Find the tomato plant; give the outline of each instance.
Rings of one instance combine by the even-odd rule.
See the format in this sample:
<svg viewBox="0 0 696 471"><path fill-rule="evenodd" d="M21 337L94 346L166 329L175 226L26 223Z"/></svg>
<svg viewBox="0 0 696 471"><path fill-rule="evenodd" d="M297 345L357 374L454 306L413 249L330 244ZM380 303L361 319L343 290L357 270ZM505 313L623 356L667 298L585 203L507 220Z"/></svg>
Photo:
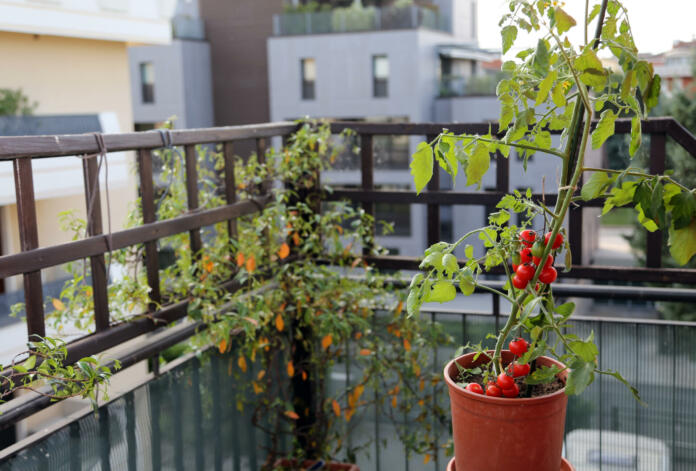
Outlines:
<svg viewBox="0 0 696 471"><path fill-rule="evenodd" d="M541 158L558 159L562 168L556 183L559 192L552 208L533 196L531 189L516 191L503 197L488 217L488 225L465 233L453 242L436 244L427 249L422 269L411 285L407 305L410 315L417 315L431 285L450 282L454 288L465 278L467 284L461 295L471 295L476 287L494 293L509 302L512 309L505 325L495 335L495 347L486 368L497 375L503 373L502 349L510 335L526 337L530 346L516 351L525 364L533 365L525 381L537 383L553 381L560 370L553 368L534 369L535 359L542 355L554 356L568 367L567 394L581 393L598 374L611 375L629 387L637 399L639 393L616 371L599 369L593 333L583 339L571 333L569 320L575 304L556 302L551 285L556 282L561 268L564 273L571 272L571 249L564 224L570 205L579 200L604 199L603 214L619 206L632 205L644 227L650 231L661 229L669 234L670 254L682 265L696 255L696 192L666 174L654 175L642 168L605 169L586 166L585 156L589 149L599 149L614 132L617 118L631 119L629 154L634 156L642 141L641 121L658 102L661 79L635 47L627 10L619 0L603 0L595 5L588 1L585 15L578 22L556 2L508 0L509 11L500 21L504 55L518 42L518 36L531 39L530 44L517 44L519 52L503 61L502 69L508 74L496 87L500 103L498 126L485 134L457 134L445 129L431 141L421 143L412 157L411 170L418 193L429 183L435 162L454 177L459 169L453 169L449 162L459 162L468 184L480 187L494 154L506 159L514 149L525 165L532 155L541 154ZM483 256L474 256L471 250L463 261L444 270L432 262L438 254L452 254L457 247L476 237L483 245ZM504 270L506 281L501 291L487 284L484 277L497 266ZM609 71L598 57L602 54L613 55L620 70ZM574 44L566 33L571 29L584 30L584 41ZM471 350L485 354L481 343L467 346ZM530 228L544 226L543 238ZM559 141L552 140L551 132L561 132ZM513 212L518 215L519 225L511 224Z"/></svg>

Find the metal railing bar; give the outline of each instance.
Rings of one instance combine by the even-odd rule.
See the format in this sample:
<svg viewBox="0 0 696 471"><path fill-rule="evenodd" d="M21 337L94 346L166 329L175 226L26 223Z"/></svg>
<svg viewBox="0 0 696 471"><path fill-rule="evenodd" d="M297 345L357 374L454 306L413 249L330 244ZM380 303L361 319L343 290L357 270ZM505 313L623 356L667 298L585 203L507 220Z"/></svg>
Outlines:
<svg viewBox="0 0 696 471"><path fill-rule="evenodd" d="M0 137L0 160L54 157L98 153L99 149L93 134L76 134L71 135ZM261 124L170 131L172 145L177 146L196 144L211 143L268 137L274 137L295 132L299 125L291 122L277 122ZM105 146L110 152L127 151L142 149L162 148L162 138L158 131L141 132L109 134L103 135Z"/></svg>
<svg viewBox="0 0 696 471"><path fill-rule="evenodd" d="M185 175L187 199L187 205L190 213L194 213L199 209L198 186L198 179L197 164L198 158L195 144L185 146ZM200 226L189 230L190 247L192 252L197 255L202 247L202 243Z"/></svg>
<svg viewBox="0 0 696 471"><path fill-rule="evenodd" d="M207 210L202 210L163 221L159 221L112 233L112 249L116 250L137 244L147 242L221 222L257 212L273 200L269 194L259 197L249 199ZM82 240L27 251L0 257L0 278L26 273L95 255L108 251L107 236L101 235L87 238Z"/></svg>
<svg viewBox="0 0 696 471"><path fill-rule="evenodd" d="M662 133L656 133L650 135L650 150L649 171L653 174L661 174L665 172L666 150L666 134ZM647 232L646 245L646 267L659 268L662 263L663 235L662 231Z"/></svg>

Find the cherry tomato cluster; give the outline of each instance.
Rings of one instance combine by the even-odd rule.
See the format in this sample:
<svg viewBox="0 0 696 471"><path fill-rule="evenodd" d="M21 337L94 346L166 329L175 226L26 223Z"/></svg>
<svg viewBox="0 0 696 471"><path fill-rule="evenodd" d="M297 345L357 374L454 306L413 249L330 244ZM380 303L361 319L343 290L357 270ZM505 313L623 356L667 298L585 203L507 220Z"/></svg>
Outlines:
<svg viewBox="0 0 696 471"><path fill-rule="evenodd" d="M537 233L528 229L523 231L519 235L519 239L523 246L519 253L513 256L512 267L515 274L511 280L516 289L524 289L533 277L538 266L542 265L542 257L545 247L549 245L552 233L548 232L545 236L543 242L537 238ZM551 284L557 279L557 271L553 266L554 256L549 253L543 263L543 267L538 279L540 283ZM561 247L563 243L563 235L558 233L551 244L551 249L554 251Z"/></svg>
<svg viewBox="0 0 696 471"><path fill-rule="evenodd" d="M529 374L531 369L530 364L521 364L514 362L509 365L507 372L503 372L498 375L495 381L489 381L485 390L485 395L492 397L502 397L513 398L518 397L520 392L514 378L525 376ZM517 357L519 357L528 351L529 346L528 342L522 338L513 339L509 344L509 350ZM470 383L464 388L468 391L478 394L484 394L483 387L477 383Z"/></svg>

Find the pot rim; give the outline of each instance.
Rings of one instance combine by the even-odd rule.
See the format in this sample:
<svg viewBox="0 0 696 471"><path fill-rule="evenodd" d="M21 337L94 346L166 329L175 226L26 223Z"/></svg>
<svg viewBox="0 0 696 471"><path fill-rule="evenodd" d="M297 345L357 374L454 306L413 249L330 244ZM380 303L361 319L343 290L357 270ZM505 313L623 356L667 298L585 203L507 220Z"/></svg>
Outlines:
<svg viewBox="0 0 696 471"><path fill-rule="evenodd" d="M448 372L455 362L459 363L461 359L468 357L474 356L477 352L471 352L452 359L446 365L443 372L444 377L451 393L460 395L468 399L490 404L495 404L503 406L514 406L524 404L537 404L552 401L561 395L565 395L565 386L559 390L547 395L530 398L514 398L492 397L468 391L456 384L450 376ZM564 364L552 358L545 356L540 356L544 359L562 368L567 368ZM565 376L562 371L556 376L564 380L565 385ZM505 352L511 353L509 350L502 350L503 354ZM487 353L494 353L494 350L488 350Z"/></svg>

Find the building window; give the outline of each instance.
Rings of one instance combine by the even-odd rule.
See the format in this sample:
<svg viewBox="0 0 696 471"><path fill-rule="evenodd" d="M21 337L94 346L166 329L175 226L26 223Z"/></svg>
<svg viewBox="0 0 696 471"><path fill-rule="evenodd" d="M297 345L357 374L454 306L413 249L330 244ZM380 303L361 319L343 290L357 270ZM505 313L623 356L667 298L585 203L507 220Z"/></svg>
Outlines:
<svg viewBox="0 0 696 471"><path fill-rule="evenodd" d="M314 100L315 98L316 65L314 58L306 58L301 60L301 95L303 100Z"/></svg>
<svg viewBox="0 0 696 471"><path fill-rule="evenodd" d="M141 92L142 103L154 103L154 68L152 62L146 62L139 65L140 70Z"/></svg>
<svg viewBox="0 0 696 471"><path fill-rule="evenodd" d="M388 58L386 55L375 55L372 60L373 78L373 97L388 97L388 92L389 66Z"/></svg>

